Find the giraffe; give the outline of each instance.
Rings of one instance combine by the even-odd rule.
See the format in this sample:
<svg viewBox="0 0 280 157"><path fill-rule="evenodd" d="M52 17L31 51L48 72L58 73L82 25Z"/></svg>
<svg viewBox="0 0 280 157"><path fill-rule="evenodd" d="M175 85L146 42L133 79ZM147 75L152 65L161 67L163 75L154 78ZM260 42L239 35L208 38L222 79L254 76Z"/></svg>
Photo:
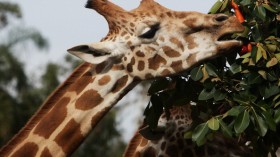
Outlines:
<svg viewBox="0 0 280 157"><path fill-rule="evenodd" d="M192 104L188 103L181 106L174 106L169 110L170 114L167 118L165 111L160 117L158 123L158 127L155 131L151 131L148 126L142 125L132 138L127 147L123 157L236 157L253 156L252 152L247 146L238 144L237 140L233 139L227 138L220 134L215 134L212 140L205 143L205 145L199 147L190 139L185 139L184 134L189 131L192 125L191 106Z"/></svg>
<svg viewBox="0 0 280 157"><path fill-rule="evenodd" d="M173 11L162 6L153 0L142 0L140 6L133 10L127 11L107 0L89 0L86 5L86 8L93 9L103 16L107 20L109 27L109 33L99 42L79 45L69 49L68 52L86 61L76 69L65 82L53 92L35 114L31 118L18 134L14 136L10 142L0 150L1 156L16 157L27 156L31 157L36 156L54 156L58 157L69 156L81 143L100 120L123 96L140 82L144 80L149 80L174 75L187 70L202 61L224 54L230 50L241 46L243 42L236 40L221 40L221 37L225 35L243 31L243 27L235 17L230 17L224 14L208 15L195 12L185 12Z"/></svg>

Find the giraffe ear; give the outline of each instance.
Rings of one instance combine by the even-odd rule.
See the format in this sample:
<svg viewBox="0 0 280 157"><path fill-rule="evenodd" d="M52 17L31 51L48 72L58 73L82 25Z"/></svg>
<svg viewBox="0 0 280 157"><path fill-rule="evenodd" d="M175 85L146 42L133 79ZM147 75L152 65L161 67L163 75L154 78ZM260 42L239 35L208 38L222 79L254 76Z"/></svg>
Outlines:
<svg viewBox="0 0 280 157"><path fill-rule="evenodd" d="M67 50L70 53L80 58L85 61L93 64L97 64L101 63L105 61L107 61L113 58L112 53L112 51L108 48L106 48L102 42L98 42L100 43L87 44L76 46Z"/></svg>

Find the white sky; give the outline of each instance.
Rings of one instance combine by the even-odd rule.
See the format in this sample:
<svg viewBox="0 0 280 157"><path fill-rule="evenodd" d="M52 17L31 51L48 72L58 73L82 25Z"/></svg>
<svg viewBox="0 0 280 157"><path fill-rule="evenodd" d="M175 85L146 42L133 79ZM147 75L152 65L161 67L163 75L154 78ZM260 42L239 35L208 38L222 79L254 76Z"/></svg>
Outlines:
<svg viewBox="0 0 280 157"><path fill-rule="evenodd" d="M21 59L27 63L26 66L29 74L38 75L43 71L44 64L50 61L61 63L63 62L63 57L66 53L67 49L82 43L87 43L99 41L103 37L106 35L108 30L106 21L94 11L89 9L84 8L86 0L81 1L79 0L10 0L19 4L23 13L23 21L21 25L38 29L48 40L50 44L50 48L47 53L38 53L38 49L21 49L19 53L21 55ZM156 1L168 8L179 11L195 11L207 13L216 0L162 0L158 0ZM128 10L135 8L140 4L140 0L112 0L117 4ZM125 117L121 119L125 126L130 126L135 118L135 116L139 116L140 113L135 114L135 107L139 104L132 104L129 108L122 112L124 116L133 111L134 118L127 118ZM133 131L124 130L125 138L127 141L132 135ZM145 102L142 106L147 104Z"/></svg>

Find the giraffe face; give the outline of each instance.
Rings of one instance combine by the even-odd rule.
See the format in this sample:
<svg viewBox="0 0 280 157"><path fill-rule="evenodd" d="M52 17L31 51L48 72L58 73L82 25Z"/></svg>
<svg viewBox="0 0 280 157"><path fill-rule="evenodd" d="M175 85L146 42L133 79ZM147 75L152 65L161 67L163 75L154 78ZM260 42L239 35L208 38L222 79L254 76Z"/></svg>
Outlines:
<svg viewBox="0 0 280 157"><path fill-rule="evenodd" d="M220 40L222 36L243 31L243 27L235 17L229 17L223 14L210 15L193 12L178 12L167 9L152 0L143 0L139 7L129 12L117 8L117 12L112 13L107 11L101 13L108 21L110 30L107 36L97 43L78 46L71 49L69 51L88 62L98 64L106 61L109 64L123 64L131 76L143 79L149 79L166 76L179 73L206 59L212 58L227 52L230 49L241 46L241 42L236 40ZM102 6L116 6L107 1L102 1ZM91 1L92 4L99 1ZM95 7L99 5L94 4Z"/></svg>

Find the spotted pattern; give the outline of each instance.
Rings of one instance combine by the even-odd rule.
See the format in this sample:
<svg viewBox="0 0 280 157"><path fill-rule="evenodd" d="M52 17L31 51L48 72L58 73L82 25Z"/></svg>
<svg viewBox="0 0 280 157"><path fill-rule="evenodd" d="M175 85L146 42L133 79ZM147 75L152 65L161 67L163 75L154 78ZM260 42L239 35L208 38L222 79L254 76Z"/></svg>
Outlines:
<svg viewBox="0 0 280 157"><path fill-rule="evenodd" d="M87 110L91 109L95 107L101 103L102 103L104 99L101 96L96 90L91 89L87 91L80 96L77 100L75 104L75 107L80 110Z"/></svg>
<svg viewBox="0 0 280 157"><path fill-rule="evenodd" d="M28 143L24 143L26 144L24 145L11 156L13 157L22 157L35 156L37 153L39 148L37 144L29 142Z"/></svg>
<svg viewBox="0 0 280 157"><path fill-rule="evenodd" d="M109 75L107 75L103 76L100 80L99 78L98 83L100 86L103 86L110 82L111 78Z"/></svg>
<svg viewBox="0 0 280 157"><path fill-rule="evenodd" d="M51 137L50 136L54 131L64 120L66 118L67 112L66 105L70 102L70 98L65 97L61 99L61 100L57 102L54 109L50 110L48 114L45 115L35 128L34 133L39 135L47 139L47 138Z"/></svg>
<svg viewBox="0 0 280 157"><path fill-rule="evenodd" d="M181 56L181 54L177 51L176 50L171 48L172 47L166 46L165 47L164 45L163 50L168 57L173 58Z"/></svg>
<svg viewBox="0 0 280 157"><path fill-rule="evenodd" d="M42 153L41 156L42 157L52 157L52 156L49 149L47 148L45 148Z"/></svg>
<svg viewBox="0 0 280 157"><path fill-rule="evenodd" d="M70 120L60 133L55 137L54 141L60 146L61 146L62 150L67 154L69 154L75 150L74 148L76 148L82 141L84 136L81 133L81 129L80 131L81 125L78 123L73 119L71 120ZM71 145L67 144L70 143L71 143ZM70 137L72 138L69 138Z"/></svg>
<svg viewBox="0 0 280 157"><path fill-rule="evenodd" d="M112 94L113 93L119 92L123 87L125 87L126 84L128 80L128 76L126 75L122 77L116 81L115 85L112 90Z"/></svg>
<svg viewBox="0 0 280 157"><path fill-rule="evenodd" d="M167 63L166 59L165 59L161 56L157 54L153 57L148 59L149 69L153 69L154 70L158 69L161 65L165 65Z"/></svg>
<svg viewBox="0 0 280 157"><path fill-rule="evenodd" d="M95 77L93 77L91 72L87 71L89 72L87 72L80 77L80 79L76 79L78 80L76 82L72 84L68 90L70 92L74 91L78 94L79 94L83 91L86 86L94 81Z"/></svg>

